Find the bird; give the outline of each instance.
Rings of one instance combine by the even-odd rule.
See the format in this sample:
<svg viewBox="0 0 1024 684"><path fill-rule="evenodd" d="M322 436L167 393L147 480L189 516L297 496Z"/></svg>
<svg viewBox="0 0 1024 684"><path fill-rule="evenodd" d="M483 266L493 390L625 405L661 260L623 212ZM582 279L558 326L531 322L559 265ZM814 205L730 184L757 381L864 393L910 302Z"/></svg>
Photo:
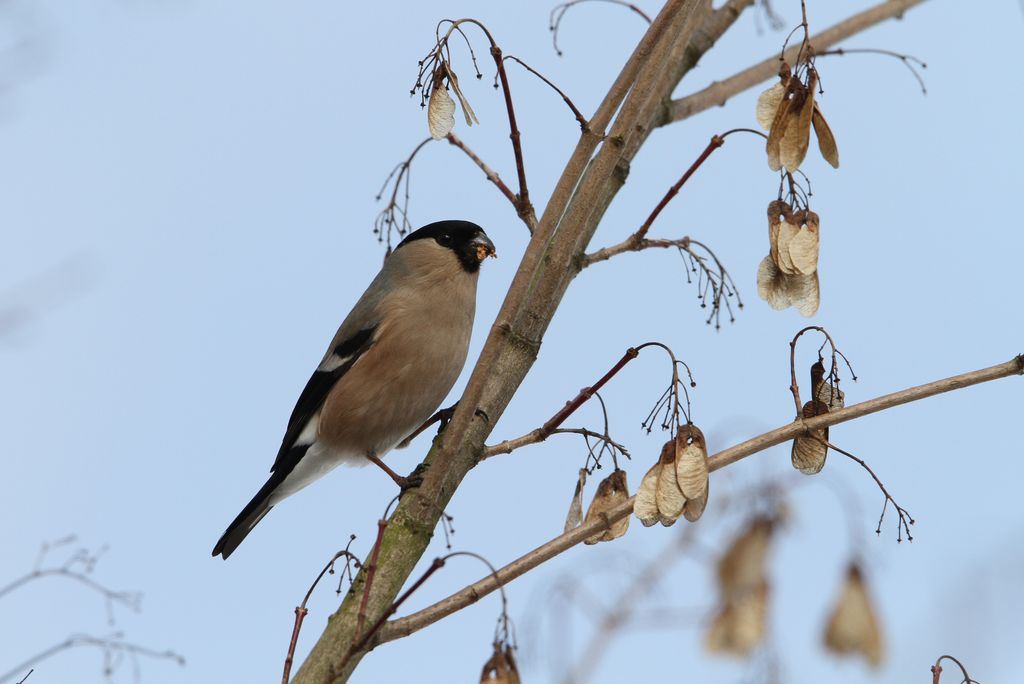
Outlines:
<svg viewBox="0 0 1024 684"><path fill-rule="evenodd" d="M272 507L343 463L364 464L371 461L388 473L403 490L413 483L384 465L380 459L431 416L450 391L465 365L475 313L477 283L481 264L488 256L496 257L496 247L479 225L462 219L433 222L408 234L386 258L384 265L345 318L295 404L268 480L226 529L211 553L226 560Z"/></svg>

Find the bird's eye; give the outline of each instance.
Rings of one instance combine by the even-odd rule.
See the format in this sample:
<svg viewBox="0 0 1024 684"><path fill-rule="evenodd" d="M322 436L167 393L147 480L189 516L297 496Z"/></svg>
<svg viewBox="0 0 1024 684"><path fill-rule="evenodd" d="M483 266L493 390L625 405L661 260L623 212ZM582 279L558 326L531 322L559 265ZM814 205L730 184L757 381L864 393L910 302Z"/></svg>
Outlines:
<svg viewBox="0 0 1024 684"><path fill-rule="evenodd" d="M436 239L438 243L443 246L450 246L452 242L452 237L448 234L443 234Z"/></svg>

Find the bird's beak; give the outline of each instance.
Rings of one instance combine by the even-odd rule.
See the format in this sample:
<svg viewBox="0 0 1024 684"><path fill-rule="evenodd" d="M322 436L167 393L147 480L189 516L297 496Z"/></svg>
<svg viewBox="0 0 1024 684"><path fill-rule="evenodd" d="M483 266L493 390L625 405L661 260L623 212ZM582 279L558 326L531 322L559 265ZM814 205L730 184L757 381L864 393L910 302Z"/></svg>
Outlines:
<svg viewBox="0 0 1024 684"><path fill-rule="evenodd" d="M477 259L480 263L489 256L496 258L496 249L492 241L484 234L482 232L472 240L471 244L475 246Z"/></svg>

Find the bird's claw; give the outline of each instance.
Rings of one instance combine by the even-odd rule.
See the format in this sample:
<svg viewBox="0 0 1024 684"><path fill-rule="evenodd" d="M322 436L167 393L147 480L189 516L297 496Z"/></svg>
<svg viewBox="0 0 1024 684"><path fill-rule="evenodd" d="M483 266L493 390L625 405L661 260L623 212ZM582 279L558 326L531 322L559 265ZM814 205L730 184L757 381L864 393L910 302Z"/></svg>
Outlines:
<svg viewBox="0 0 1024 684"><path fill-rule="evenodd" d="M428 467L428 463L421 463L408 476L399 478L398 483L402 493L410 489L419 488L422 484L424 479L424 475Z"/></svg>

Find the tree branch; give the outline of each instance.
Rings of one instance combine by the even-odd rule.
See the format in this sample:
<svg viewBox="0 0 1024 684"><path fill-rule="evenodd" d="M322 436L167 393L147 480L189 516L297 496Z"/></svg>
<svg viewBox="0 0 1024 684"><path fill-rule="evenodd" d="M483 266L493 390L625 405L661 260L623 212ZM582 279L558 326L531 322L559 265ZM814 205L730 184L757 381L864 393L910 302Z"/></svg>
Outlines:
<svg viewBox="0 0 1024 684"><path fill-rule="evenodd" d="M1024 355L1019 355L1007 362L892 393L823 415L791 423L719 452L708 459L709 472L718 470L753 454L790 440L813 429L834 425L900 405L977 384L1014 375L1024 375ZM383 643L407 636L474 603L484 596L585 540L608 529L615 523L631 514L634 496L608 512L603 517L584 524L545 543L487 577L418 612L391 622L382 629L374 645Z"/></svg>
<svg viewBox="0 0 1024 684"><path fill-rule="evenodd" d="M391 605L425 551L442 512L462 480L483 455L484 442L535 361L544 334L577 270L573 267L589 243L603 215L625 181L630 163L653 129L667 119L672 89L731 24L750 0L732 0L718 10L712 10L711 0L668 0L639 43L583 132L549 198L452 420L434 444L425 462L431 464L420 487L405 494L390 520L379 551L379 570L365 610L368 620L377 620ZM295 678L297 684L346 681L364 653L363 649L340 666L355 638L358 602L349 595L334 615ZM367 578L361 570L352 593L358 596ZM580 528L568 534L578 543L589 535Z"/></svg>
<svg viewBox="0 0 1024 684"><path fill-rule="evenodd" d="M780 63L779 57L772 56L724 80L714 82L702 90L672 101L667 116L662 125L685 119L716 105L721 106L733 96L777 75ZM816 50L822 50L883 21L896 17L901 17L905 11L926 0L888 0L848 18L811 37L810 41ZM800 48L799 44L785 51L783 59L792 64Z"/></svg>
<svg viewBox="0 0 1024 684"><path fill-rule="evenodd" d="M666 82L666 69L679 43L686 44L710 4L709 0L669 0L616 79L590 123L590 132L583 133L555 188L527 248L463 396L450 424L436 441L425 461L431 464L419 489L408 491L391 517L379 551L379 568L367 607L367 617L374 621L389 608L428 545L439 516L466 474L479 460L485 440L535 360L540 340L573 276L571 262L592 235L601 213L596 208L606 206L621 183L605 188L625 154L632 156L650 131L655 107L666 101L674 83ZM361 650L339 667L354 640L359 596L366 578L361 570L352 592L334 615L294 679L297 684L344 681L366 653ZM595 157L604 129L615 115L615 124L608 139Z"/></svg>
<svg viewBox="0 0 1024 684"><path fill-rule="evenodd" d="M581 270L594 264L602 262L620 254L628 252L636 252L654 248L666 249L671 248L687 249L692 240L687 236L677 239L643 239L636 241L631 236L625 240L621 242L585 255L580 262Z"/></svg>

